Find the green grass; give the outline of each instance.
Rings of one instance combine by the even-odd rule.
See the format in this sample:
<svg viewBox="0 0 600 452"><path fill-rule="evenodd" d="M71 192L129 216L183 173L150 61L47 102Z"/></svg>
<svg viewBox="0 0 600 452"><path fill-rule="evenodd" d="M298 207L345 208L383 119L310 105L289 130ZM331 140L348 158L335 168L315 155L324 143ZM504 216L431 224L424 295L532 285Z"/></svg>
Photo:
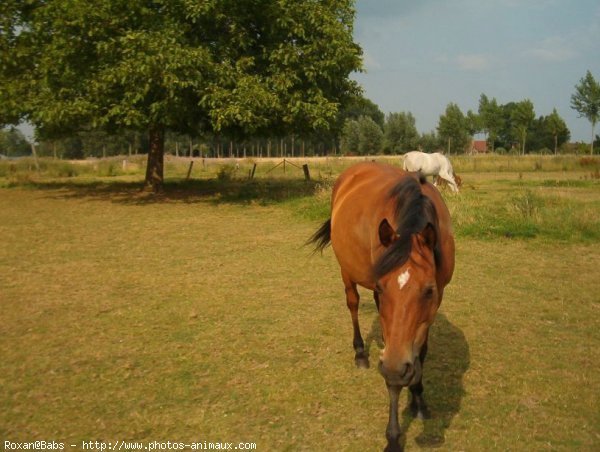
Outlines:
<svg viewBox="0 0 600 452"><path fill-rule="evenodd" d="M551 242L584 243L592 243L600 241L600 180L586 180L576 179L579 174L545 173L543 179L526 175L508 174L512 179L481 179L479 175L471 180L470 174L464 177L464 187L458 196L445 191L446 201L452 214L455 232L458 237L483 239L514 238L525 239L536 238ZM331 183L326 180L316 185L314 196L295 198L288 203L298 217L310 220L326 219L329 215L329 206Z"/></svg>
<svg viewBox="0 0 600 452"><path fill-rule="evenodd" d="M544 179L534 184L500 184L492 189L466 190L459 196L448 199L458 236L481 238L515 237L530 238L536 237L551 242L560 242L575 243L579 242L592 243L600 240L600 184L596 183L582 187L572 186L569 190L549 184Z"/></svg>
<svg viewBox="0 0 600 452"><path fill-rule="evenodd" d="M184 166L169 181L165 195L157 197L139 192L139 175L107 176L38 177L32 182L0 189L0 235L0 439L13 441L56 440L70 444L84 440L193 441L257 442L258 450L381 450L387 418L387 391L374 366L367 371L354 369L350 317L346 309L339 271L331 249L317 257L301 245L327 216L329 191L339 167L333 165L331 173L306 184L299 173L248 181L241 177L219 182L212 168L186 184ZM425 385L433 419L421 422L402 416L407 451L436 446L444 450L597 450L600 445L600 380L597 369L600 358L599 299L596 273L600 265L598 222L600 187L579 170L496 173L468 172L460 195L443 192L454 218L457 238L457 268L432 331L429 357L425 367ZM370 294L362 290L361 325L371 356L377 358L381 345L377 316Z"/></svg>

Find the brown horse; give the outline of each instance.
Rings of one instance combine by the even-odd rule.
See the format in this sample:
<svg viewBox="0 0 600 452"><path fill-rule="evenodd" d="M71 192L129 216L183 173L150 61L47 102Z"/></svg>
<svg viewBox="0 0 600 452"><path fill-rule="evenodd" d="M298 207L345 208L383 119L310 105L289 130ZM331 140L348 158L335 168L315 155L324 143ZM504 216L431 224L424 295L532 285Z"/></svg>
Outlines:
<svg viewBox="0 0 600 452"><path fill-rule="evenodd" d="M412 394L410 408L413 415L420 418L430 417L423 397L422 368L427 352L428 331L442 300L444 288L450 281L454 270L454 242L449 212L436 188L417 173L410 173L391 166L374 163L360 163L346 170L335 183L332 195L331 216L310 239L321 252L330 242L339 263L354 330L355 363L359 367L369 367L369 362L360 331L358 319L359 295L357 291L357 284L373 291L379 315L385 346L380 356L379 370L385 380L390 396L389 419L386 434L388 442L386 450L401 450L398 417L398 399L402 387L408 386Z"/></svg>

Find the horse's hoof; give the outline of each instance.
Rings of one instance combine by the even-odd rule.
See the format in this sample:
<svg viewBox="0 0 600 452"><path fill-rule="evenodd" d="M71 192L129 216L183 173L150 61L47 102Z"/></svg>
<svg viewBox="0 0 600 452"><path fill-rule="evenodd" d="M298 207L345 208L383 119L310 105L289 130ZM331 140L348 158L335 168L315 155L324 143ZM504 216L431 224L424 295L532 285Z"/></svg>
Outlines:
<svg viewBox="0 0 600 452"><path fill-rule="evenodd" d="M369 369L370 365L368 358L364 356L360 356L355 357L355 364L357 368Z"/></svg>
<svg viewBox="0 0 600 452"><path fill-rule="evenodd" d="M429 410L426 406L423 406L419 407L414 405L411 405L410 410L412 416L417 419L424 420L431 419L431 414Z"/></svg>
<svg viewBox="0 0 600 452"><path fill-rule="evenodd" d="M419 410L417 413L416 418L420 420L426 420L431 419L431 414L426 410Z"/></svg>
<svg viewBox="0 0 600 452"><path fill-rule="evenodd" d="M388 443L384 450L384 452L402 452L405 450L404 449L399 443L395 442L396 443Z"/></svg>

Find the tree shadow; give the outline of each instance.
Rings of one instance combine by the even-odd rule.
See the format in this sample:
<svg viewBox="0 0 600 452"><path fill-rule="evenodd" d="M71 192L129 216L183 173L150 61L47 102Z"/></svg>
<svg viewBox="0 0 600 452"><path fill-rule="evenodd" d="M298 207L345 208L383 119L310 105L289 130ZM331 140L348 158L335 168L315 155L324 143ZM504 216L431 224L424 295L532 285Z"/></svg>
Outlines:
<svg viewBox="0 0 600 452"><path fill-rule="evenodd" d="M163 192L157 194L144 191L140 182L121 181L117 180L108 182L88 181L63 181L31 182L27 184L28 188L47 191L50 197L57 199L80 199L102 201L126 205L143 205L173 203L183 203L190 204L199 203L222 204L246 204L257 203L263 205L275 204L294 199L313 195L318 182L294 179L260 178L261 179L229 179L225 180L213 179L177 180L166 181Z"/></svg>
<svg viewBox="0 0 600 452"><path fill-rule="evenodd" d="M419 446L425 448L439 448L445 443L445 432L450 426L453 419L460 410L462 398L465 394L463 383L463 376L470 366L470 357L469 346L463 332L449 321L445 314L438 312L436 319L430 330L428 354L424 367L423 375L424 395L431 413L431 419L423 420L423 430L415 439ZM366 350L375 341L379 347L383 347L379 316L376 315L366 339ZM401 431L405 433L416 419L411 415L408 404L402 413L401 424ZM406 397L410 397L409 391L405 389ZM404 434L401 441L407 441Z"/></svg>

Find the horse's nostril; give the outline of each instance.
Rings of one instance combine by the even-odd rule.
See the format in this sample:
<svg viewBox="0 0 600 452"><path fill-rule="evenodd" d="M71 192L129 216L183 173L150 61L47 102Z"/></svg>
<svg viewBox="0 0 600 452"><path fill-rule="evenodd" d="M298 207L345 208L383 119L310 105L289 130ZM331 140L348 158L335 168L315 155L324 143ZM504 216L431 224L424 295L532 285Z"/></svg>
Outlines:
<svg viewBox="0 0 600 452"><path fill-rule="evenodd" d="M401 365L399 373L400 377L403 378L410 376L413 373L414 369L413 364L408 362Z"/></svg>
<svg viewBox="0 0 600 452"><path fill-rule="evenodd" d="M411 380L415 374L416 370L414 364L410 362L406 362L390 367L386 366L382 359L379 363L379 368L380 372L387 380L405 382Z"/></svg>

